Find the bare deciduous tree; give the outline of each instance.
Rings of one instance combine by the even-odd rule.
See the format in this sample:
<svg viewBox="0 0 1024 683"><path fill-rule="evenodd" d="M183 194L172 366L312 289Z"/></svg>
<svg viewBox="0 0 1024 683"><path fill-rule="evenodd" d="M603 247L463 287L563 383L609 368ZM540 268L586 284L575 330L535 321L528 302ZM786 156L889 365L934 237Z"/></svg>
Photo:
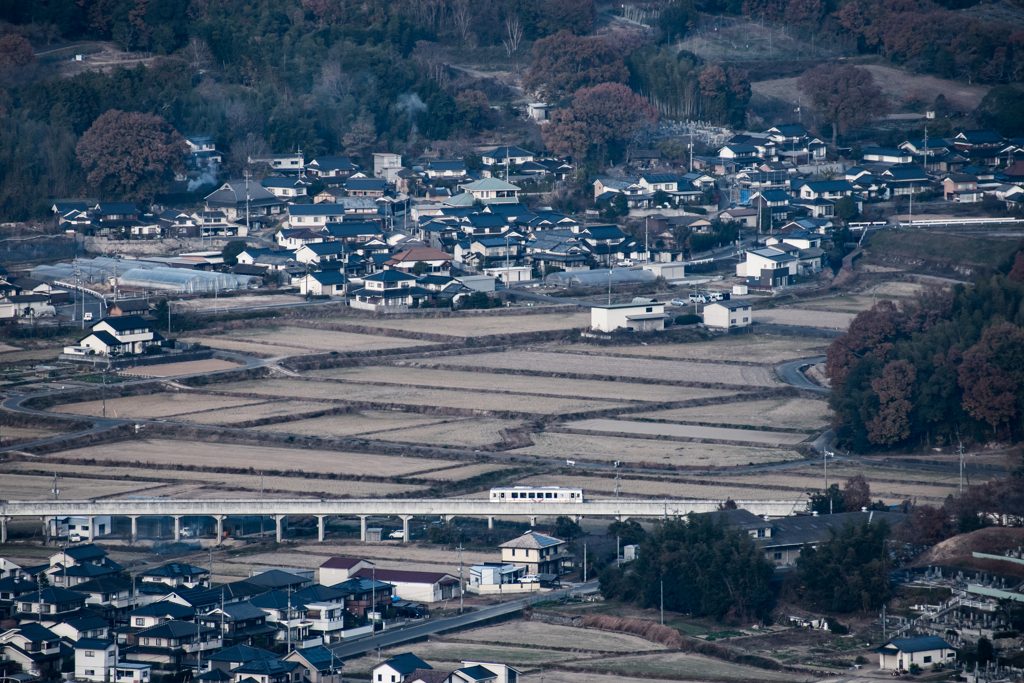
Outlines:
<svg viewBox="0 0 1024 683"><path fill-rule="evenodd" d="M453 4L451 11L452 20L464 44L468 43L468 38L473 21L473 13L470 4L471 0L457 0Z"/></svg>
<svg viewBox="0 0 1024 683"><path fill-rule="evenodd" d="M339 102L350 96L355 90L355 82L351 75L345 72L339 63L335 61L329 61L323 65L317 87L317 92L326 99L332 102Z"/></svg>
<svg viewBox="0 0 1024 683"><path fill-rule="evenodd" d="M193 78L198 77L212 65L213 59L210 49L207 43L201 39L196 37L192 37L187 45L183 48L183 52L185 59L189 66Z"/></svg>
<svg viewBox="0 0 1024 683"><path fill-rule="evenodd" d="M130 52L135 42L135 27L129 22L118 24L113 33L113 37L116 44L126 52Z"/></svg>
<svg viewBox="0 0 1024 683"><path fill-rule="evenodd" d="M231 147L231 160L234 167L240 170L254 170L262 165L255 159L267 156L271 153L270 147L263 137L254 133L250 133L235 142Z"/></svg>
<svg viewBox="0 0 1024 683"><path fill-rule="evenodd" d="M517 51L521 44L523 39L523 29L518 17L514 15L508 15L505 20L505 26L506 32L502 42L510 58Z"/></svg>

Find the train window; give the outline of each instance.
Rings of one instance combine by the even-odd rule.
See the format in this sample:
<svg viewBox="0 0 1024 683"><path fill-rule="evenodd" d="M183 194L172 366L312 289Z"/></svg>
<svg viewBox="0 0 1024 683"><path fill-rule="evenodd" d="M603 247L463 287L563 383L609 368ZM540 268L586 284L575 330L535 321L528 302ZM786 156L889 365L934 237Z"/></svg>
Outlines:
<svg viewBox="0 0 1024 683"><path fill-rule="evenodd" d="M552 498L552 493L548 492L545 494L545 498Z"/></svg>
<svg viewBox="0 0 1024 683"><path fill-rule="evenodd" d="M570 493L570 498L575 498L575 493Z"/></svg>
<svg viewBox="0 0 1024 683"><path fill-rule="evenodd" d="M516 492L512 492L511 495L512 498L517 499L519 496L520 495Z"/></svg>
<svg viewBox="0 0 1024 683"><path fill-rule="evenodd" d="M534 492L530 492L527 494L529 499L530 497L531 499L535 498L535 494Z"/></svg>
<svg viewBox="0 0 1024 683"><path fill-rule="evenodd" d="M501 494L500 492L500 497L503 498L505 497L505 493L503 491Z"/></svg>

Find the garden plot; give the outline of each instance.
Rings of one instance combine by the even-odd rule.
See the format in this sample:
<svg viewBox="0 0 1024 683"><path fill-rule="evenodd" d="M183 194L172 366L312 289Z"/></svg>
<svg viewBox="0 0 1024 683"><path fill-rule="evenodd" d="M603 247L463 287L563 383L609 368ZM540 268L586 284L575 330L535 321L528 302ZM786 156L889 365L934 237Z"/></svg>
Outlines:
<svg viewBox="0 0 1024 683"><path fill-rule="evenodd" d="M336 451L280 448L234 444L194 442L184 449L179 441L168 440L147 440L107 444L59 452L60 458L74 458L119 461L138 467L143 471L158 473L151 475L163 477L168 470L145 469L143 465L165 465L171 467L180 465L264 470L292 470L360 476L399 477L418 471L460 465L459 461L400 457L361 453L349 453ZM187 473L190 477L209 480L212 476L208 473Z"/></svg>
<svg viewBox="0 0 1024 683"><path fill-rule="evenodd" d="M223 337L232 340L277 346L299 348L321 353L336 351L340 353L419 346L427 345L433 343L400 338L313 329L302 327L261 327L235 330L210 339Z"/></svg>
<svg viewBox="0 0 1024 683"><path fill-rule="evenodd" d="M632 674L644 677L664 675L676 678L703 680L780 681L797 681L806 680L806 673L792 673L773 671L740 665L698 655L678 652L667 652L650 655L628 656L576 661L563 665L575 669L594 669L616 673Z"/></svg>
<svg viewBox="0 0 1024 683"><path fill-rule="evenodd" d="M490 419L483 418L452 421L408 429L403 429L374 433L373 438L377 440L394 441L443 446L455 446L471 448L503 443L502 431L517 429L523 425L521 421Z"/></svg>
<svg viewBox="0 0 1024 683"><path fill-rule="evenodd" d="M18 350L6 352L0 355L0 367L6 367L10 364L27 361L56 359L63 349L54 347L50 348L25 350Z"/></svg>
<svg viewBox="0 0 1024 683"><path fill-rule="evenodd" d="M507 469L506 465L484 464L477 464L467 466L414 475L416 478L441 481L459 481L500 470Z"/></svg>
<svg viewBox="0 0 1024 683"><path fill-rule="evenodd" d="M807 310L787 307L781 308L759 310L755 311L755 322L767 324L774 324L846 331L856 314L849 312L838 312L815 310Z"/></svg>
<svg viewBox="0 0 1024 683"><path fill-rule="evenodd" d="M646 650L664 650L664 646L633 635L556 625L534 621L521 620L459 633L452 638L458 640L544 647L601 652L634 652Z"/></svg>
<svg viewBox="0 0 1024 683"><path fill-rule="evenodd" d="M313 381L264 379L218 385L219 390L227 392L243 392L277 397L282 396L310 399L332 399L356 402L437 406L471 410L550 414L567 413L614 408L618 404L592 400L553 398L519 395L493 394L479 392L386 386L379 386Z"/></svg>
<svg viewBox="0 0 1024 683"><path fill-rule="evenodd" d="M332 404L295 401L286 400L284 401L260 402L228 409L218 409L193 413L187 413L174 416L174 421L195 424L229 425L261 419L314 412L320 410L325 410L336 407Z"/></svg>
<svg viewBox="0 0 1024 683"><path fill-rule="evenodd" d="M649 479L631 479L623 476L619 482L619 495L627 497L679 499L706 499L723 500L730 497L736 500L794 499L803 497L802 492L773 489L768 486L737 486L725 480L721 482L714 480L691 482L656 481ZM547 486L553 485L579 487L584 489L584 494L590 498L614 499L615 480L601 477L578 477L553 475L530 477L517 481L516 485Z"/></svg>
<svg viewBox="0 0 1024 683"><path fill-rule="evenodd" d="M583 396L592 399L664 402L688 400L732 395L735 393L724 390L656 385L640 385L618 382L541 377L480 372L454 371L420 367L411 367L403 360L392 366L338 368L308 372L306 376L334 379L419 385L432 387L489 390L571 397Z"/></svg>
<svg viewBox="0 0 1024 683"><path fill-rule="evenodd" d="M676 467L695 467L706 468L729 467L799 460L803 458L796 452L787 450L701 443L684 443L646 439L635 439L607 436L549 433L542 433L533 435L534 445L506 452L512 455L533 455L544 458L607 461L619 461L631 463L648 463Z"/></svg>
<svg viewBox="0 0 1024 683"><path fill-rule="evenodd" d="M59 486L61 496L66 500L80 500L107 497L120 494L142 491L160 484L141 482L112 481L99 479L69 477L60 479ZM0 478L0 500L53 500L53 476L22 475L9 465L2 465L0 470L3 474ZM34 465L33 470L40 470L39 465ZM52 466L46 469L53 471Z"/></svg>
<svg viewBox="0 0 1024 683"><path fill-rule="evenodd" d="M122 480L131 478L146 479L168 482L187 482L228 489L242 489L248 492L247 497L257 497L262 485L267 492L280 491L291 495L296 494L339 497L370 498L421 490L426 487L413 485L344 480L338 480L297 477L265 476L262 480L258 472L251 474L227 474L154 469L150 467L94 467L86 465L71 465L48 463L33 462L29 463L13 463L5 467L12 471L21 470L35 472L41 469L62 474L61 491L65 489L63 481L79 480L78 476L110 476ZM157 484L150 482L137 482L134 488L151 488ZM85 493L90 497L120 493L120 489L105 494ZM111 485L122 483L111 479Z"/></svg>
<svg viewBox="0 0 1024 683"><path fill-rule="evenodd" d="M333 437L355 436L365 434L374 434L375 439L378 432L393 433L389 430L433 424L444 420L442 416L417 414L394 411L365 411L356 413L347 413L274 424L251 428L255 432L294 434L306 436Z"/></svg>
<svg viewBox="0 0 1024 683"><path fill-rule="evenodd" d="M562 424L564 428L571 429L655 437L661 436L702 440L736 441L769 445L794 445L807 439L806 435L754 430L746 430L664 423L657 423L604 419L592 419Z"/></svg>
<svg viewBox="0 0 1024 683"><path fill-rule="evenodd" d="M326 318L325 322L370 326L415 332L466 337L515 334L589 327L591 323L590 312L569 313L565 312L553 312L543 314L507 316L500 315L453 317L431 317L400 319L371 319L345 316Z"/></svg>
<svg viewBox="0 0 1024 683"><path fill-rule="evenodd" d="M253 399L219 396L207 394L184 392L161 392L153 394L107 399L106 404L107 416L132 419L159 419L186 413L236 407L252 403ZM98 417L102 415L103 401L90 401L54 406L48 412Z"/></svg>
<svg viewBox="0 0 1024 683"><path fill-rule="evenodd" d="M498 353L476 354L435 359L415 359L423 365L444 365L506 369L587 375L596 375L689 382L732 384L744 387L775 387L780 385L769 368L734 366L686 361L669 361L641 358L597 357L589 355L551 352L510 351Z"/></svg>
<svg viewBox="0 0 1024 683"><path fill-rule="evenodd" d="M831 419L831 413L825 401L795 398L783 398L665 410L630 415L631 418L640 418L663 421L696 422L719 424L731 424L809 430L818 430L827 428Z"/></svg>
<svg viewBox="0 0 1024 683"><path fill-rule="evenodd" d="M796 359L823 355L827 347L821 340L787 337L776 337L757 335L730 336L711 342L667 344L651 344L647 346L598 347L581 344L558 347L558 352L639 356L645 357L717 361L721 360L772 364L776 364Z"/></svg>

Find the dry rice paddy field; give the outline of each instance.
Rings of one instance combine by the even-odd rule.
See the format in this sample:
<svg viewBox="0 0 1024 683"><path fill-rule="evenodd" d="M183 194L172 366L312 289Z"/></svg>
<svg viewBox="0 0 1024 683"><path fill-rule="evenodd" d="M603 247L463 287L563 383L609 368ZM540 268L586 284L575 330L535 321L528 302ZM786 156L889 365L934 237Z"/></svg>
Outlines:
<svg viewBox="0 0 1024 683"><path fill-rule="evenodd" d="M583 461L620 461L628 463L653 463L677 467L717 468L792 461L803 459L798 453L789 450L701 443L684 443L646 439L633 439L619 437L553 433L542 433L533 435L534 445L509 451L512 455L533 455L544 458L565 459L577 459Z"/></svg>
<svg viewBox="0 0 1024 683"><path fill-rule="evenodd" d="M823 355L827 346L822 340L787 337L777 337L752 335L726 337L712 342L704 342L639 346L609 347L595 347L591 345L579 344L557 347L557 352L595 354L623 355L672 359L685 359L709 361L733 361L766 364L776 364L796 359Z"/></svg>
<svg viewBox="0 0 1024 683"><path fill-rule="evenodd" d="M334 407L332 404L284 400L264 402L253 402L234 408L221 408L198 412L181 414L174 416L174 421L194 424L227 425L266 418L305 414Z"/></svg>
<svg viewBox="0 0 1024 683"><path fill-rule="evenodd" d="M442 446L477 447L502 442L501 430L518 428L522 423L511 420L459 418L444 420L439 417L405 413L373 413L369 412L329 416L254 428L255 431L294 434L306 436L372 436L374 440L420 443ZM371 419L370 415L384 416L384 419Z"/></svg>
<svg viewBox="0 0 1024 683"><path fill-rule="evenodd" d="M383 404L394 404L440 406L468 410L547 414L569 413L612 408L619 404L593 400L566 398L554 398L468 391L458 391L396 386L383 386L295 380L262 379L217 385L217 391L242 393L276 397L283 396L307 399L326 399Z"/></svg>
<svg viewBox="0 0 1024 683"><path fill-rule="evenodd" d="M365 411L326 416L250 428L254 431L269 433L285 433L305 436L342 437L375 434L401 428L411 428L441 422L443 417L393 411Z"/></svg>
<svg viewBox="0 0 1024 683"><path fill-rule="evenodd" d="M154 394L106 399L107 416L134 419L159 419L189 413L236 407L254 403L254 399L228 397L186 392L180 393L160 392ZM103 401L89 401L80 403L59 405L49 409L49 412L97 417L102 415Z"/></svg>
<svg viewBox="0 0 1024 683"><path fill-rule="evenodd" d="M554 312L542 314L513 316L485 316L433 317L398 319L372 319L344 316L325 318L325 322L387 328L406 331L467 337L537 332L555 330L583 329L590 326L591 317L589 312Z"/></svg>
<svg viewBox="0 0 1024 683"><path fill-rule="evenodd" d="M468 420L446 422L409 429L402 429L376 433L373 438L400 442L421 443L448 446L472 448L495 444L500 444L503 440L501 431L518 429L522 425L520 421L489 419Z"/></svg>
<svg viewBox="0 0 1024 683"><path fill-rule="evenodd" d="M227 370L239 367L238 363L217 359L204 360L176 363L170 363L152 366L142 366L119 371L121 375L140 377L170 377Z"/></svg>
<svg viewBox="0 0 1024 683"><path fill-rule="evenodd" d="M36 428L15 427L4 425L0 431L0 444L6 444L16 441L20 441L40 439L61 434L65 432L56 429Z"/></svg>
<svg viewBox="0 0 1024 683"><path fill-rule="evenodd" d="M432 343L409 339L323 330L300 327L282 326L284 327L261 327L236 330L220 335L211 335L201 342L215 347L217 342L222 339L281 347L290 347L308 352L325 353L336 350L340 353L421 346Z"/></svg>
<svg viewBox="0 0 1024 683"><path fill-rule="evenodd" d="M278 492L287 496L304 495L327 497L370 498L420 491L427 488L419 485L347 480L311 479L300 477L260 476L258 472L250 475L182 471L147 467L114 467L35 462L0 464L0 471L5 473L3 485L8 485L9 481L28 478L47 479L33 474L41 470L61 474L61 496L69 499L76 496L70 493L65 495L64 481L73 482L79 499L106 497L161 485L170 482L185 482L202 484L220 490L229 489L250 491L249 497L258 498L261 485L267 493ZM41 492L30 486L23 495L33 494L32 498L52 498L52 477L50 485ZM77 488L84 481L102 482L94 489L90 487ZM123 481L81 478L85 475L112 477ZM129 484L123 480L129 478L144 479L148 481ZM21 491L22 487L15 483L14 490ZM31 473L24 476L20 472ZM194 497L189 493L185 497Z"/></svg>
<svg viewBox="0 0 1024 683"><path fill-rule="evenodd" d="M721 404L664 410L630 415L632 419L646 419L673 422L692 422L745 425L760 427L781 427L804 430L825 430L828 426L832 415L825 401L796 398L782 398Z"/></svg>
<svg viewBox="0 0 1024 683"><path fill-rule="evenodd" d="M856 314L851 312L837 312L817 310L805 310L798 308L780 307L780 308L761 310L756 311L756 321L761 323L818 328L822 329L847 330Z"/></svg>
<svg viewBox="0 0 1024 683"><path fill-rule="evenodd" d="M805 435L755 430L745 430L689 425L630 421L626 420L592 419L562 424L564 429L594 431L621 434L629 434L641 437L651 436L723 441L734 441L777 446L782 445L794 445L805 440Z"/></svg>
<svg viewBox="0 0 1024 683"><path fill-rule="evenodd" d="M149 465L172 467L177 465L236 468L243 469L292 470L365 476L395 477L408 476L416 472L460 465L459 461L350 453L336 451L314 450L200 442L191 444L189 448L183 448L180 442L169 440L144 440L123 442L63 451L58 456L67 459L89 459L119 461L138 467ZM198 473L187 473L194 477L210 477L212 481L217 475Z"/></svg>
<svg viewBox="0 0 1024 683"><path fill-rule="evenodd" d="M641 677L664 675L674 677L691 678L697 680L734 680L789 681L806 680L808 675L757 669L697 655L677 652L642 655L576 661L565 665L568 667L584 669L593 668L626 674L635 674Z"/></svg>
<svg viewBox="0 0 1024 683"><path fill-rule="evenodd" d="M134 482L114 481L84 477L70 477L59 480L60 496L65 500L107 497L135 492L160 485L147 482ZM0 500L28 500L53 499L53 476L23 475L14 476L9 465L2 465L0 469L3 474L0 478ZM52 471L53 467L46 468Z"/></svg>
<svg viewBox="0 0 1024 683"><path fill-rule="evenodd" d="M435 369L409 365L401 361L392 366L340 368L307 372L305 376L354 382L372 382L427 386L441 388L472 389L571 397L583 396L594 399L637 401L678 401L734 395L735 392L725 390L589 380L585 380Z"/></svg>
<svg viewBox="0 0 1024 683"><path fill-rule="evenodd" d="M775 499L796 499L802 497L802 492L787 491L758 486L736 486L727 481L718 482L714 480L692 482L658 481L651 479L623 477L619 483L619 494L623 497L678 499L692 498L697 499L754 499L758 500ZM519 485L551 485L581 487L591 495L603 498L614 498L615 479L580 476L544 475L522 479L515 483Z"/></svg>
<svg viewBox="0 0 1024 683"><path fill-rule="evenodd" d="M777 387L779 383L770 369L761 367L727 366L719 364L682 361L671 361L636 358L602 357L599 361L593 356L581 354L523 351L515 351L447 357L442 360L424 359L414 359L421 365L444 365L516 370L525 370L583 375L592 375L689 382L729 384L747 387Z"/></svg>
<svg viewBox="0 0 1024 683"><path fill-rule="evenodd" d="M301 355L307 355L317 353L317 351L293 346L283 346L232 340L219 336L208 336L206 337L188 337L181 340L190 343L199 343L217 349L239 353L260 358L271 358Z"/></svg>
<svg viewBox="0 0 1024 683"><path fill-rule="evenodd" d="M664 646L633 635L587 629L583 631L578 628L533 621L515 621L473 630L448 638L448 640L509 645L520 645L572 649L584 646L591 651L604 652L622 652L626 653L649 650L665 650Z"/></svg>

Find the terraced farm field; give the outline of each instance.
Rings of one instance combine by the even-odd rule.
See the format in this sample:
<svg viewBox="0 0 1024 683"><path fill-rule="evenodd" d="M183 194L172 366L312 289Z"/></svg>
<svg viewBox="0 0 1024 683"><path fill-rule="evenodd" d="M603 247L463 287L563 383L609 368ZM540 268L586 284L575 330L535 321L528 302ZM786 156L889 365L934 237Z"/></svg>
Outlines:
<svg viewBox="0 0 1024 683"><path fill-rule="evenodd" d="M665 410L629 415L633 419L645 419L670 421L746 425L764 427L782 427L793 429L817 430L827 428L831 418L831 413L826 402L799 398L785 398L731 403Z"/></svg>
<svg viewBox="0 0 1024 683"><path fill-rule="evenodd" d="M300 327L282 326L284 327L259 327L232 331L222 335L211 335L210 339L226 338L226 339L285 347L294 347L320 353L335 351L340 353L382 349L423 346L432 343L418 340L315 329Z"/></svg>
<svg viewBox="0 0 1024 683"><path fill-rule="evenodd" d="M558 352L598 355L604 354L659 358L687 359L710 361L737 361L766 364L777 364L796 359L823 355L827 346L822 340L812 339L758 335L729 336L710 342L667 344L651 344L647 346L596 347L592 345L578 344L557 347Z"/></svg>
<svg viewBox="0 0 1024 683"><path fill-rule="evenodd" d="M637 436L670 437L725 441L736 441L750 443L772 445L794 445L807 439L806 435L754 430L746 430L664 423L655 423L624 420L594 419L567 423L561 426L567 429L595 431L619 434L632 434Z"/></svg>
<svg viewBox="0 0 1024 683"><path fill-rule="evenodd" d="M134 419L159 419L192 412L236 407L257 402L252 399L219 396L192 392L162 392L148 395L111 398L106 401L107 416ZM71 414L97 417L102 415L103 401L90 401L55 406L47 412Z"/></svg>
<svg viewBox="0 0 1024 683"><path fill-rule="evenodd" d="M227 425L261 419L307 413L334 408L334 404L285 400L279 401L260 402L258 401L235 408L224 408L192 413L185 413L174 416L174 421L195 424L204 424Z"/></svg>
<svg viewBox="0 0 1024 683"><path fill-rule="evenodd" d="M500 315L408 318L404 319L372 319L344 316L325 318L325 322L371 326L416 332L468 337L535 332L553 330L564 330L590 327L590 312L553 312L544 314L505 316Z"/></svg>

